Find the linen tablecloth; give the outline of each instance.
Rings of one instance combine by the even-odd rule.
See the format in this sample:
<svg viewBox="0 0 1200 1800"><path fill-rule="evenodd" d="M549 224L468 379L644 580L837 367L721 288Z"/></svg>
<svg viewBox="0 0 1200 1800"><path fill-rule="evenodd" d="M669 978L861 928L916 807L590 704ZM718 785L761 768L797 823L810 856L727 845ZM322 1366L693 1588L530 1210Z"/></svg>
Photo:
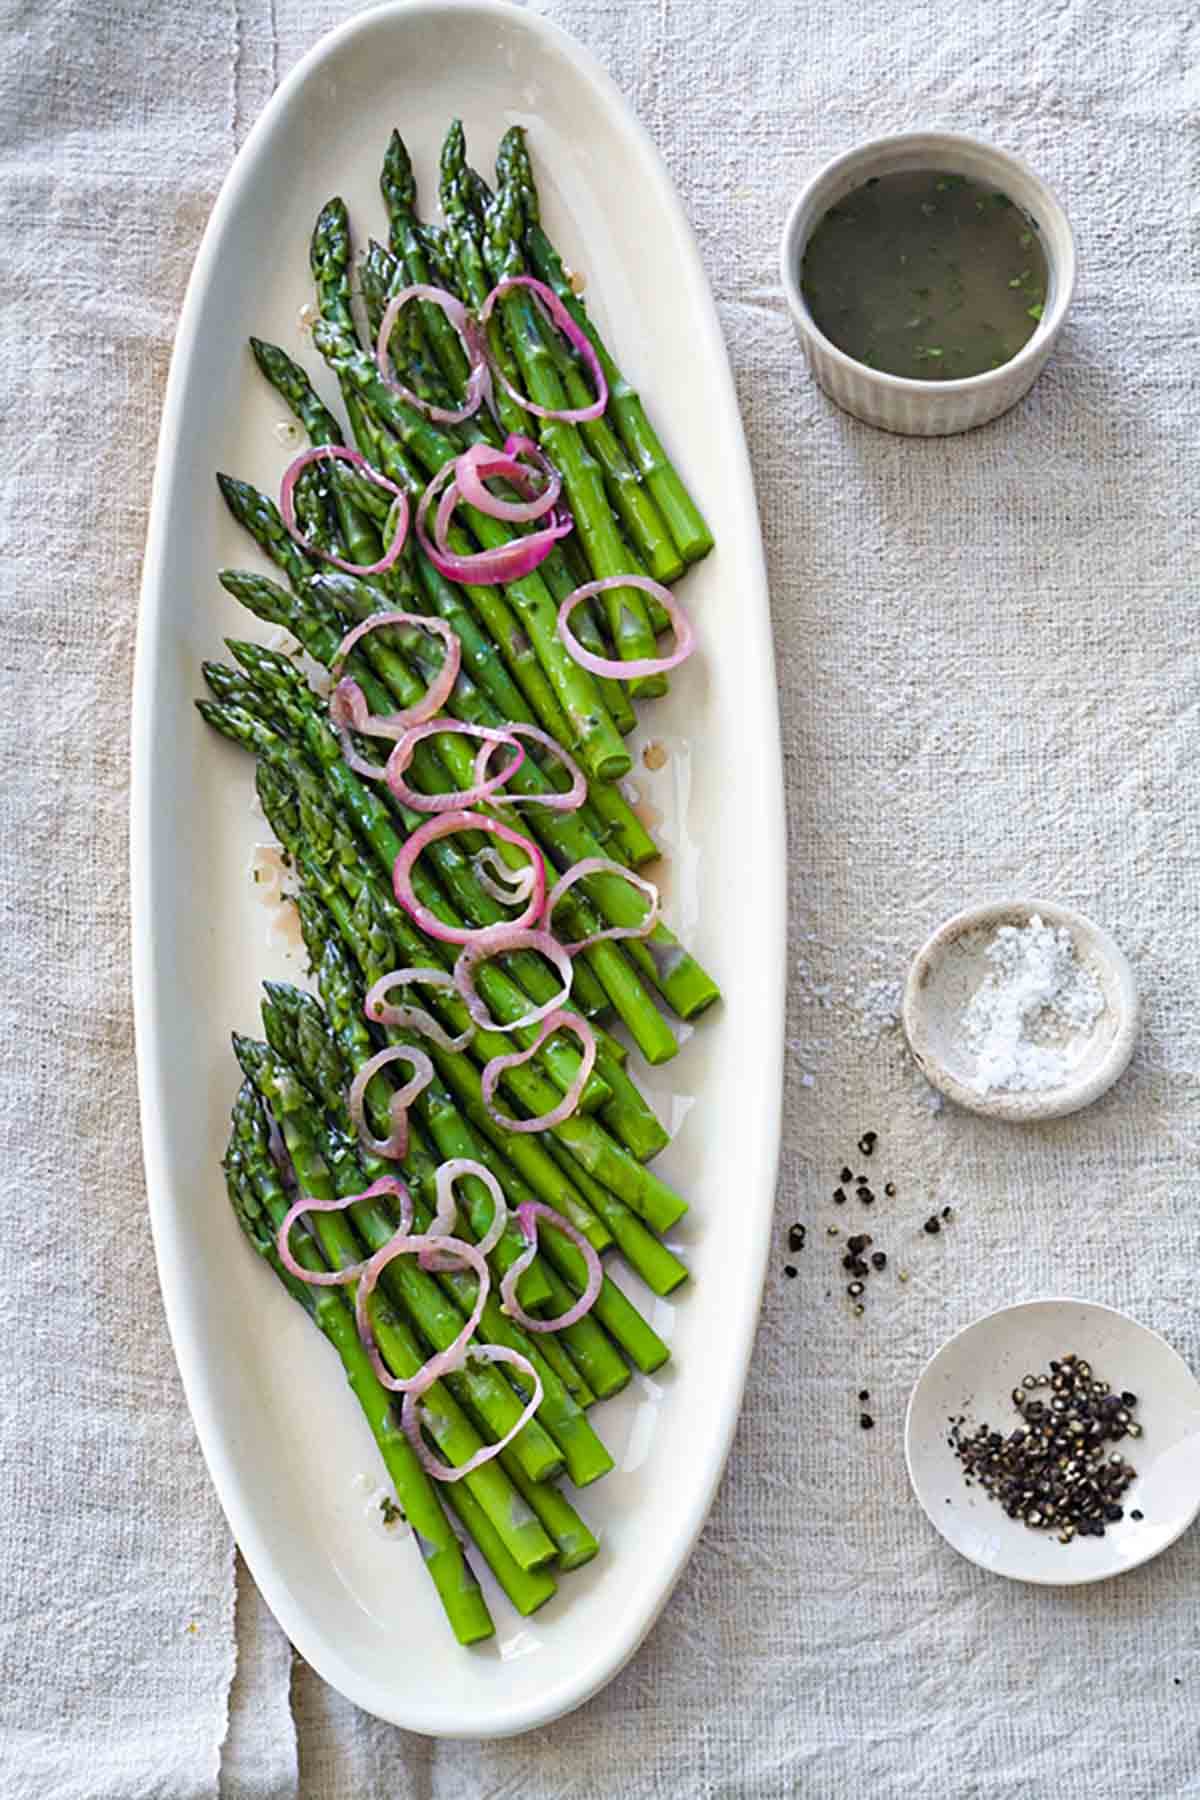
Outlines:
<svg viewBox="0 0 1200 1800"><path fill-rule="evenodd" d="M990 1578L949 1552L910 1501L901 1455L902 1405L923 1359L953 1330L997 1303L1052 1291L1129 1308L1196 1361L1200 1024L1196 811L1197 303L1200 26L1188 10L1146 0L820 5L810 0L548 0L544 8L605 61L661 147L694 222L722 313L749 436L769 557L788 779L791 905L788 1080L777 1233L743 1420L717 1505L670 1607L629 1669L574 1717L510 1743L433 1744L361 1717L294 1658L236 1560L194 1442L157 1298L138 1152L127 953L126 738L139 565L163 384L186 275L222 176L280 74L348 9L332 0L8 1L0 99L5 644L0 869L6 953L0 1421L0 1793L18 1800L339 1800L791 1795L1166 1800L1200 1792L1197 1534L1118 1583L1040 1591ZM1059 354L1026 404L969 438L920 443L884 437L837 414L805 377L781 299L775 251L787 200L819 161L860 139L917 125L966 129L1018 151L1059 189L1078 232L1082 284ZM1018 889L1077 903L1112 928L1136 964L1146 1013L1131 1073L1103 1102L1076 1119L1017 1131L937 1108L903 1054L894 1009L906 958L939 919L966 901ZM829 1190L865 1127L896 1190L872 1229L912 1279L876 1278L863 1320L843 1301ZM795 1280L781 1274L791 1221L809 1227ZM919 1224L945 1204L959 1216L936 1241ZM858 1429L858 1389L869 1389L875 1430Z"/></svg>

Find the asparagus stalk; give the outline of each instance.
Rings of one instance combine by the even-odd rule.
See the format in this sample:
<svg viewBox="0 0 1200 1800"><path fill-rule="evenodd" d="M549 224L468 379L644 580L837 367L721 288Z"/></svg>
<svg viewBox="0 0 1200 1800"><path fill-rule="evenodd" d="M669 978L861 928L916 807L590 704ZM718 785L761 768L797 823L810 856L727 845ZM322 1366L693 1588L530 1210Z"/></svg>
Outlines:
<svg viewBox="0 0 1200 1800"><path fill-rule="evenodd" d="M608 411L634 463L655 498L684 561L691 563L705 556L714 547L712 534L649 422L639 396L617 366L574 289L557 251L541 225L538 195L522 132L516 127L506 138L511 175L520 185L525 222L525 250L534 272L556 293L595 348L609 388Z"/></svg>
<svg viewBox="0 0 1200 1800"><path fill-rule="evenodd" d="M449 1347L462 1327L462 1317L434 1279L411 1258L399 1258L384 1273L384 1287L434 1353ZM307 998L278 984L271 984L261 1009L269 1044L283 1062L289 1063L300 1080L312 1070L312 1058L334 1053L320 1022L306 1016L300 1002ZM450 1390L493 1440L502 1437L517 1424L522 1408L499 1368L469 1365L446 1380ZM395 1167L383 1164L370 1170L360 1167L351 1147L349 1119L340 1120L341 1136L324 1133L325 1156L340 1192L359 1193L380 1174L397 1174ZM510 1446L531 1480L543 1480L563 1467L563 1456L536 1417L525 1426ZM380 1199L360 1201L347 1214L369 1252L380 1250L395 1234L395 1222Z"/></svg>
<svg viewBox="0 0 1200 1800"><path fill-rule="evenodd" d="M296 1170L302 1192L311 1199L330 1200L359 1192L364 1185L349 1156L338 1156L331 1168L328 1152L333 1146L303 1085L266 1045L234 1035L234 1050L244 1075L254 1084L276 1120ZM507 1477L494 1458L463 1477L512 1555L523 1569L534 1569L553 1559L555 1546L519 1501ZM483 1441L451 1391L452 1377L434 1382L423 1397L423 1426L450 1467L462 1466L480 1449ZM376 1292L369 1305L370 1322L383 1357L394 1376L411 1379L429 1359L402 1316ZM363 1261L363 1247L346 1216L333 1212L313 1212L308 1215L314 1235L330 1268L347 1269ZM357 1281L346 1285L348 1303L355 1299Z"/></svg>
<svg viewBox="0 0 1200 1800"><path fill-rule="evenodd" d="M312 260L322 317L314 331L314 341L339 379L350 385L364 407L380 420L432 476L457 454L453 441L400 399L383 380L373 360L358 344L349 297L349 228L343 203L332 200L323 210L313 235ZM616 779L631 767L631 759L590 675L569 656L557 633L557 610L537 572L508 585L506 592L522 620L573 729L580 757L590 774ZM510 532L503 523L467 506L461 510L478 542L486 548L506 544Z"/></svg>
<svg viewBox="0 0 1200 1800"><path fill-rule="evenodd" d="M313 997L293 988L271 983L263 1021L284 1038L290 1062L343 1132L351 1129L344 1096L349 1080L376 1050L361 1016L344 956L334 944L323 951L320 966L321 991L336 996L344 1025L339 1039L333 1035L332 1021ZM568 1475L580 1487L610 1470L612 1459L532 1339L506 1318L494 1292L486 1300L478 1332L481 1341L506 1345L530 1358L543 1382L544 1398L537 1419L564 1452ZM416 1299L410 1310L419 1330L435 1350L452 1340L475 1304L477 1283L468 1272L445 1271L434 1279L406 1259L391 1266L411 1277ZM428 1231L436 1201L437 1159L431 1154L417 1125L410 1126L411 1150L404 1171L415 1189L413 1229ZM432 1304L420 1291L426 1283L443 1290L457 1310L440 1342L426 1322L425 1309ZM388 1105L393 1089L381 1070L368 1085L365 1104L374 1129L383 1132L389 1127ZM516 1442L503 1451L500 1461L515 1482L519 1472L535 1482L545 1478L529 1470L528 1459L515 1456ZM507 1417L489 1417L472 1400L472 1407L493 1436L500 1437L516 1421L510 1405ZM392 1171L381 1159L361 1158L368 1180ZM460 1218L456 1233L474 1242L476 1235L468 1219ZM391 1235L391 1220L369 1245L374 1250ZM501 1273L507 1260L499 1259L495 1264Z"/></svg>
<svg viewBox="0 0 1200 1800"><path fill-rule="evenodd" d="M420 1546L422 1557L458 1642L468 1645L493 1636L494 1627L480 1588L444 1515L436 1491L399 1426L387 1390L378 1382L357 1333L353 1317L340 1292L299 1282L279 1261L275 1239L289 1206L269 1153L266 1124L253 1085L245 1082L233 1109L233 1131L224 1163L228 1193L235 1215L246 1237L292 1297L307 1312L338 1354L347 1378L375 1438L397 1498ZM327 1268L314 1241L306 1238L296 1244L296 1259L312 1273ZM530 1595L544 1584L544 1578L528 1577ZM511 1557L512 1569L523 1575Z"/></svg>
<svg viewBox="0 0 1200 1800"><path fill-rule="evenodd" d="M629 554L610 511L600 467L575 425L556 417L539 420L539 438L562 475L582 545L596 580L629 573ZM499 304L508 338L520 366L526 392L541 405L559 413L568 408L568 401L543 334L536 305L528 289L514 288L503 295ZM498 281L525 273L520 240L520 207L514 189L499 193L485 215L483 250L490 274ZM602 600L610 638L622 660L652 658L658 653L641 592L628 587L606 591ZM667 690L666 676L658 674L630 680L630 697L652 697Z"/></svg>
<svg viewBox="0 0 1200 1800"><path fill-rule="evenodd" d="M629 1373L603 1337L602 1323L640 1367L659 1366L669 1353L612 1282L604 1277L593 1313L562 1331L562 1337L597 1395L605 1398L625 1385ZM365 883L353 910L347 909L336 893L324 896L348 951L358 961L367 984L394 961L396 951L385 924L372 905L372 888ZM536 1139L504 1133L482 1112L494 1138L536 1185L534 1194L577 1223L596 1246L596 1233L580 1222L580 1197ZM586 1287L587 1271L577 1246L552 1229L543 1228L539 1236L547 1260L562 1272L576 1296ZM493 1160L488 1147L489 1138L481 1130L471 1153L492 1170L513 1202L529 1196L517 1190L511 1170ZM567 1310L571 1293L555 1280L552 1269L542 1264L541 1269L549 1290L549 1303L555 1314ZM434 1056L434 1061L453 1089L462 1058ZM490 1206L485 1198L482 1217L475 1201L469 1215L478 1233L490 1222ZM478 1124L480 1115L469 1092L466 1097L472 1124ZM429 1121L436 1137L438 1121L436 1115ZM432 1089L427 1089L417 1102L419 1107ZM593 1224L608 1238L604 1227L593 1219ZM333 1005L334 995L327 991L326 1000ZM445 1154L461 1154L451 1147ZM592 1217L583 1206L583 1218Z"/></svg>

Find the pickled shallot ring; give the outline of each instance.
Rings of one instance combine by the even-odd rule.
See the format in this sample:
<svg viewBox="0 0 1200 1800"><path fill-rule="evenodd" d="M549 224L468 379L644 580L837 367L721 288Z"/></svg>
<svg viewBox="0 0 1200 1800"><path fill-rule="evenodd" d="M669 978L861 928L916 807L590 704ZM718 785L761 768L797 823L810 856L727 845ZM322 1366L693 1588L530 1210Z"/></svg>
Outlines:
<svg viewBox="0 0 1200 1800"><path fill-rule="evenodd" d="M381 321L376 344L375 361L385 383L411 406L432 420L451 424L460 423L475 414L488 388L490 373L480 333L463 303L448 291L428 284L414 284L403 289L391 298ZM461 339L469 366L469 373L464 403L458 409L448 409L431 404L394 378L389 371L388 348L397 317L403 306L413 299L425 300L439 306Z"/></svg>
<svg viewBox="0 0 1200 1800"><path fill-rule="evenodd" d="M418 1377L405 1394L401 1410L401 1425L425 1471L435 1480L445 1483L457 1482L500 1454L536 1413L543 1400L543 1384L532 1363L520 1352L501 1345L472 1343L460 1357L458 1367L471 1360L490 1363L503 1362L526 1372L532 1384L532 1395L516 1422L506 1434L496 1442L482 1446L465 1463L452 1467L433 1456L423 1438L419 1413L421 1397L432 1383L432 1378Z"/></svg>
<svg viewBox="0 0 1200 1800"><path fill-rule="evenodd" d="M443 838L464 830L486 832L524 850L534 871L533 887L524 912L511 922L516 927L532 926L541 915L546 891L545 863L541 851L533 841L488 815L471 810L437 815L418 828L405 842L393 865L393 889L397 900L426 934L440 942L467 944L492 927L470 928L447 925L417 899L412 886L412 869L424 849Z"/></svg>
<svg viewBox="0 0 1200 1800"><path fill-rule="evenodd" d="M596 932L581 940L562 946L571 956L605 939L639 938L647 936L658 922L660 908L658 887L618 862L602 857L584 858L573 866L554 884L548 896L545 916L547 925L553 930L553 914L560 900L577 881L593 874L605 874L621 878L644 893L650 903L640 924L636 926L615 926Z"/></svg>
<svg viewBox="0 0 1200 1800"><path fill-rule="evenodd" d="M511 869L493 846L488 845L476 852L472 859L472 866L480 887L494 899L503 905L519 905L528 899L533 889L535 873L532 865L527 863L520 869Z"/></svg>
<svg viewBox="0 0 1200 1800"><path fill-rule="evenodd" d="M538 532L514 538L506 544L467 555L453 554L447 547L448 520L460 496L454 479L455 465L453 461L443 465L426 489L418 505L415 518L415 530L420 546L435 568L448 580L483 585L496 585L516 581L533 572L550 552L555 541L573 529L570 514L551 513L549 524ZM451 483L446 496L449 506L445 516L439 507L439 518L446 517L446 529L434 534L441 540L436 542L429 537L427 523L429 508L447 480Z"/></svg>
<svg viewBox="0 0 1200 1800"><path fill-rule="evenodd" d="M475 444L458 458L455 467L455 482L464 501L492 517L514 523L527 522L540 517L553 507L562 489L561 475L533 440L513 434L508 437L502 453L486 442ZM522 501L513 502L495 495L484 485L488 479L505 477L520 488L530 488L535 472L528 468L520 457L535 459L545 480L543 489Z"/></svg>
<svg viewBox="0 0 1200 1800"><path fill-rule="evenodd" d="M305 1269L295 1258L290 1246L291 1231L296 1219L307 1213L341 1211L361 1200L373 1199L386 1193L398 1198L401 1218L399 1231L406 1232L411 1228L413 1209L411 1196L404 1182L393 1176L379 1177L363 1192L333 1200L318 1200L303 1194L288 1211L277 1233L277 1247L280 1259L286 1269L299 1280L309 1285L328 1286L347 1284L357 1279L367 1267L367 1260L339 1270L316 1272Z"/></svg>
<svg viewBox="0 0 1200 1800"><path fill-rule="evenodd" d="M596 1057L596 1040L587 1019L571 1011L559 1010L542 1019L535 1042L522 1051L493 1058L484 1067L481 1080L482 1097L490 1117L506 1129L517 1132L532 1132L545 1130L563 1122L575 1112L585 1085L592 1072ZM523 1064L533 1057L553 1031L560 1028L574 1031L584 1044L579 1071L562 1101L549 1113L530 1120L515 1120L499 1112L493 1104L495 1089L505 1070Z"/></svg>
<svg viewBox="0 0 1200 1800"><path fill-rule="evenodd" d="M389 789L400 802L416 812L437 813L473 806L485 801L503 787L525 760L525 752L510 730L477 725L451 718L436 718L410 728L397 742L386 766L386 778ZM501 744L516 753L498 775L484 778L476 771L476 782L471 788L444 794L427 794L411 789L402 778L418 745L425 738L443 734L464 734L485 740L483 747L489 753Z"/></svg>
<svg viewBox="0 0 1200 1800"><path fill-rule="evenodd" d="M620 680L631 679L668 672L684 661L692 652L695 642L694 630L684 610L669 589L648 576L629 574L586 583L575 589L560 605L557 622L559 634L573 659L594 674ZM593 595L619 588L634 588L650 594L659 600L668 614L676 636L675 649L664 657L623 660L598 656L584 648L570 631L568 620L576 606Z"/></svg>
<svg viewBox="0 0 1200 1800"><path fill-rule="evenodd" d="M447 988L454 988L454 976L447 970L418 967L394 970L379 978L368 991L364 1003L364 1016L374 1023L418 1032L449 1053L456 1054L466 1048L475 1035L473 1025L457 1036L451 1036L430 1013L423 1008L405 1003L395 1004L386 999L388 994L397 985L414 985L419 982Z"/></svg>
<svg viewBox="0 0 1200 1800"><path fill-rule="evenodd" d="M439 1165L436 1174L437 1209L427 1231L433 1235L454 1235L457 1223L457 1203L454 1192L455 1182L469 1175L481 1181L488 1190L493 1202L493 1215L487 1230L475 1243L481 1255L488 1255L503 1235L509 1219L508 1209L503 1190L493 1173L483 1165L471 1158L461 1157L447 1160ZM424 1268L439 1271L446 1265L432 1252L420 1259Z"/></svg>
<svg viewBox="0 0 1200 1800"><path fill-rule="evenodd" d="M576 811L587 798L587 784L585 775L577 762L549 733L534 725L516 722L506 728L509 736L526 738L542 745L556 757L572 777L572 786L565 791L552 790L547 793L509 793L505 796L507 805L538 804L555 810ZM492 753L492 746L485 743L476 757L474 772L477 783L484 778L487 763Z"/></svg>
<svg viewBox="0 0 1200 1800"><path fill-rule="evenodd" d="M564 1005L570 995L574 965L567 951L549 931L497 924L474 938L460 953L454 967L454 980L472 1019L484 1029L503 1032L534 1025ZM520 950L536 950L556 965L563 983L562 991L547 1002L511 1021L494 1020L475 988L474 973L478 964L494 956Z"/></svg>
<svg viewBox="0 0 1200 1800"><path fill-rule="evenodd" d="M432 1062L425 1052L415 1047L395 1045L378 1052L359 1068L351 1085L348 1101L350 1115L363 1145L374 1154L396 1160L403 1158L407 1151L408 1139L407 1111L409 1106L432 1080L434 1073ZM365 1090L372 1077L381 1069L394 1061L406 1061L414 1071L411 1080L393 1093L388 1103L392 1129L387 1139L379 1139L373 1136L366 1122L364 1106Z"/></svg>
<svg viewBox="0 0 1200 1800"><path fill-rule="evenodd" d="M286 529L294 541L309 554L320 558L347 573L364 576L387 572L394 566L406 540L409 524L409 502L404 491L374 468L360 451L337 445L321 445L301 452L288 466L283 475L280 491L280 509ZM399 508L397 527L384 557L373 565L355 564L339 557L317 545L300 531L296 518L294 492L297 480L304 468L319 461L345 461L358 468L366 479L393 495Z"/></svg>
<svg viewBox="0 0 1200 1800"><path fill-rule="evenodd" d="M549 1205L538 1201L526 1201L516 1208L517 1222L526 1240L526 1248L512 1263L501 1281L501 1311L519 1322L527 1330L538 1334L559 1331L577 1322L589 1312L601 1289L603 1272L598 1254L583 1234ZM536 1218L545 1218L578 1248L587 1266L588 1276L584 1291L574 1305L555 1318L547 1319L533 1318L521 1306L516 1293L517 1283L537 1251Z"/></svg>
<svg viewBox="0 0 1200 1800"><path fill-rule="evenodd" d="M490 1270L485 1258L470 1242L449 1236L398 1232L365 1263L357 1291L355 1306L359 1334L378 1378L390 1391L407 1393L419 1387L420 1391L461 1364L464 1351L480 1321L491 1286ZM411 1377L393 1376L382 1360L368 1314L368 1301L386 1266L401 1255L422 1255L427 1252L439 1252L452 1257L455 1266L470 1268L477 1275L479 1284L472 1312L451 1344L424 1363Z"/></svg>
<svg viewBox="0 0 1200 1800"><path fill-rule="evenodd" d="M448 624L438 617L391 611L374 614L357 625L341 640L329 673L336 684L330 702L330 720L338 732L346 762L358 773L374 779L384 775L385 767L365 761L355 750L350 736L351 727L361 734L397 739L438 712L454 687L461 661L461 640ZM431 632L443 639L446 648L442 666L423 698L415 705L392 714L372 714L360 685L352 678L340 676L346 658L366 634L385 625L411 625Z"/></svg>
<svg viewBox="0 0 1200 1800"><path fill-rule="evenodd" d="M608 401L608 386L594 346L559 298L546 284L528 275L507 277L497 284L488 295L479 313L479 324L485 326L498 299L515 288L524 287L533 291L559 329L588 368L596 389L596 399L585 407L572 409L548 409L528 399L510 385L501 369L496 370L502 385L517 405L538 416L577 424L602 417Z"/></svg>

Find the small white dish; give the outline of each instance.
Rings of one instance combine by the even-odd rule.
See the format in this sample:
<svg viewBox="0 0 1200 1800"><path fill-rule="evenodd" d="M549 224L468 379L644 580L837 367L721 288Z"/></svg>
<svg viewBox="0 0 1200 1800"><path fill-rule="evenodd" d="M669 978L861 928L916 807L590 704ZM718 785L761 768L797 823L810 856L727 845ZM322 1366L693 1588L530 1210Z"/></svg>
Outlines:
<svg viewBox="0 0 1200 1800"><path fill-rule="evenodd" d="M909 1475L918 1501L939 1533L969 1561L1006 1578L1046 1585L1078 1585L1110 1578L1150 1560L1176 1540L1200 1513L1200 1383L1180 1356L1162 1337L1116 1309L1086 1301L1056 1298L1017 1304L990 1314L959 1332L931 1359L914 1387L906 1417L905 1452ZM1095 1377L1138 1397L1133 1415L1143 1434L1113 1446L1139 1473L1121 1497L1125 1518L1106 1525L1104 1537L1078 1537L1064 1545L1053 1530L1034 1529L1013 1518L976 1483L969 1488L949 1440L950 1421L965 1416L964 1430L985 1423L1007 1437L1019 1422L1010 1391L1071 1351L1091 1364Z"/></svg>
<svg viewBox="0 0 1200 1800"><path fill-rule="evenodd" d="M870 425L905 435L928 436L955 434L986 423L1013 407L1029 390L1054 348L1070 305L1077 275L1073 235L1063 208L1050 188L1020 159L992 145L959 134L919 132L873 140L833 159L814 175L795 200L786 222L781 243L781 280L799 342L819 384L842 409ZM1006 194L1037 230L1049 269L1044 315L1018 354L997 369L953 381L922 381L870 368L838 349L818 328L801 291L800 272L807 241L828 210L872 177L927 170L962 176Z"/></svg>
<svg viewBox="0 0 1200 1800"><path fill-rule="evenodd" d="M937 930L917 954L908 972L902 1004L902 1023L912 1056L930 1083L962 1107L990 1117L1026 1122L1064 1116L1091 1104L1117 1080L1129 1063L1137 1030L1139 1006L1135 977L1127 958L1109 934L1083 914L1046 900L1012 900L975 906L952 917ZM1068 928L1078 961L1097 979L1105 1006L1086 1036L1077 1064L1061 1084L1046 1090L991 1089L982 1094L976 1085L976 1057L958 1035L966 1006L989 972L986 950L999 925L1025 926L1035 914L1050 926Z"/></svg>

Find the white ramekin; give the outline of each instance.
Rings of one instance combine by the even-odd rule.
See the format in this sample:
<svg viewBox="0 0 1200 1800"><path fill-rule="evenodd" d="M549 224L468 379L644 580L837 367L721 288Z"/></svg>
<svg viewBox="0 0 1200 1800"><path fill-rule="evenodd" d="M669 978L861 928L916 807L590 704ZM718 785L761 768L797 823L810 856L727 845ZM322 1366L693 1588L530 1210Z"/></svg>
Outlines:
<svg viewBox="0 0 1200 1800"><path fill-rule="evenodd" d="M1055 195L1022 161L1002 150L963 135L920 132L874 140L832 160L809 181L790 209L781 244L781 279L800 344L821 387L844 410L871 425L906 435L935 436L964 431L998 417L1024 396L1042 370L1059 335L1072 298L1076 275L1075 246L1067 218ZM1037 228L1049 270L1044 314L1031 337L1014 358L997 369L954 381L923 381L869 368L836 347L816 326L800 288L800 267L808 239L827 211L872 177L927 169L961 176L1007 194Z"/></svg>

